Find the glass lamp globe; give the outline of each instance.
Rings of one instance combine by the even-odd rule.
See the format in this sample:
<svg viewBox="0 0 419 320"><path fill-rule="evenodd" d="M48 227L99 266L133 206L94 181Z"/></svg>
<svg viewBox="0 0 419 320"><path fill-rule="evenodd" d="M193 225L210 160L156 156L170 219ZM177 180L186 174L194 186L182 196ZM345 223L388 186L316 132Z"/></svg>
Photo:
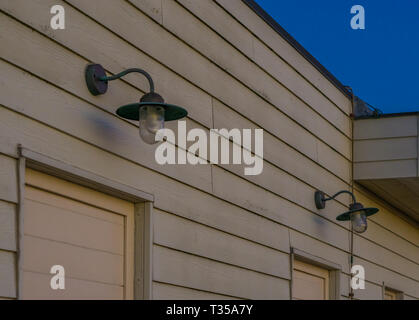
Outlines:
<svg viewBox="0 0 419 320"><path fill-rule="evenodd" d="M165 103L162 97L158 94L154 92L150 92L142 96L139 103L128 104L119 108L116 112L121 117L132 120L139 120L139 134L143 141L150 145L159 142L155 140L157 132L161 129L163 129L166 122L180 119L188 115L187 111L181 107L174 105Z"/></svg>
<svg viewBox="0 0 419 320"><path fill-rule="evenodd" d="M157 131L164 128L165 116L165 110L162 106L156 105L143 105L139 107L139 133L144 142L148 144L154 144L158 142L155 138Z"/></svg>
<svg viewBox="0 0 419 320"><path fill-rule="evenodd" d="M380 211L376 208L364 208L361 203L356 202L349 205L349 211L343 213L336 218L339 221L345 221L350 220L352 224L353 230L358 233L364 233L367 229L367 217L372 215Z"/></svg>
<svg viewBox="0 0 419 320"><path fill-rule="evenodd" d="M358 233L362 233L366 231L367 229L367 219L366 215L364 211L359 211L351 214L351 220L352 226L354 231Z"/></svg>

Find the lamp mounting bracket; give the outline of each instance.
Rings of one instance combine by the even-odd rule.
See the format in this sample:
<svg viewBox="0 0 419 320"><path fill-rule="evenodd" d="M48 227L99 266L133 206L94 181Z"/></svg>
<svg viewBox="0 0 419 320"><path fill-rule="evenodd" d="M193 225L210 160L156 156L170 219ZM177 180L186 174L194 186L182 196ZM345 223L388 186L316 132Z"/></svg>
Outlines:
<svg viewBox="0 0 419 320"><path fill-rule="evenodd" d="M103 94L107 92L108 87L108 83L109 82L105 81L100 80L104 77L106 77L106 73L103 67L99 64L90 64L86 66L85 71L85 79L88 89L91 94L95 96Z"/></svg>
<svg viewBox="0 0 419 320"><path fill-rule="evenodd" d="M103 94L107 92L108 86L108 82L114 80L118 79L130 73L136 72L141 74L145 76L149 82L150 92L153 93L154 91L154 83L149 73L141 69L137 68L131 68L121 72L112 76L107 76L104 68L99 64L87 64L85 71L85 79L88 89L91 94L95 96Z"/></svg>
<svg viewBox="0 0 419 320"><path fill-rule="evenodd" d="M334 199L339 195L345 193L349 194L352 197L353 203L356 203L356 199L353 193L349 191L345 190L340 191L328 198L326 198L326 196L324 192L317 190L314 195L315 204L317 209L324 209L327 201Z"/></svg>
<svg viewBox="0 0 419 320"><path fill-rule="evenodd" d="M324 209L326 204L325 198L325 194L321 191L316 191L314 195L315 203L317 209Z"/></svg>

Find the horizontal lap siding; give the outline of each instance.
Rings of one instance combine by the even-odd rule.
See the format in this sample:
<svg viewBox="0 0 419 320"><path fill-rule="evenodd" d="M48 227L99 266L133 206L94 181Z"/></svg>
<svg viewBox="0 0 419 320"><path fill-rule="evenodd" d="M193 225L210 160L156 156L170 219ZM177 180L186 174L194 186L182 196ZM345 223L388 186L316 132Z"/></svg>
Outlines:
<svg viewBox="0 0 419 320"><path fill-rule="evenodd" d="M92 296L99 300L111 300L118 296L122 299L124 291L122 286L74 278L66 277L66 283L65 281L66 289L64 290L51 290L50 285L51 275L28 271L24 271L22 277L28 289L26 293L30 298L36 295L37 299L44 299L48 300L57 299L68 299L72 300L76 299L78 300L91 299ZM25 293L21 296L24 300L26 298Z"/></svg>
<svg viewBox="0 0 419 320"><path fill-rule="evenodd" d="M253 29L253 18L243 26L238 13L222 1L106 1L15 1L2 3L0 39L5 45L0 48L0 69L9 79L0 78L0 153L17 158L16 145L20 142L26 147L94 173L153 194L155 198L153 295L155 299L180 298L260 298L289 299L289 246L310 252L342 266L341 293L347 297L349 291L348 224L335 221L336 212L344 210L347 199L332 202L321 212L314 207L312 196L316 188L330 193L349 188L351 179L351 143L350 100L325 79L287 44L261 37L260 30L269 37L269 29ZM83 83L84 66L90 62L102 63L109 73L116 73L128 67L141 67L152 74L158 92L169 102L185 106L189 112L187 127L208 130L212 128L264 128L264 172L259 176L243 176L243 166L158 166L154 159L154 146L148 146L139 139L137 126L114 116L117 106L135 101L149 89L143 77L132 75L111 83L108 94L100 97L92 97ZM415 261L413 246L400 237L391 245L392 234L378 224L373 227L375 237L362 239L372 246L402 248L400 258ZM56 31L49 29L49 7L61 3L66 9L67 29ZM0 185L0 200L17 202L16 182ZM409 273L409 280L402 276L411 297L417 297L410 278L415 276L412 266L404 265L395 271ZM252 17L252 12L237 1L237 8ZM375 267L374 257L360 252ZM15 159L7 157L5 166L15 164ZM9 246L15 246L11 240L0 239ZM215 20L210 19L209 13L218 13ZM7 173L9 181L16 181L16 177ZM177 124L171 122L167 127L175 129ZM222 28L223 23L232 28Z"/></svg>
<svg viewBox="0 0 419 320"><path fill-rule="evenodd" d="M408 116L385 117L378 119L364 119L356 120L354 124L354 177L366 186L372 185L373 190L381 187L374 186L374 181L367 181L369 180L418 177L418 146L417 115L410 115Z"/></svg>
<svg viewBox="0 0 419 320"><path fill-rule="evenodd" d="M0 250L0 297L9 298L16 298L16 284L15 280L16 278L15 253L13 252Z"/></svg>
<svg viewBox="0 0 419 320"><path fill-rule="evenodd" d="M172 0L163 0L163 26L171 32L197 50L215 64L256 93L282 112L317 136L350 159L350 138L341 136L339 131L326 121L308 105L261 69L223 39L191 14L186 13L184 8ZM344 126L347 136L350 136L349 122L346 116L342 114L342 123L339 128ZM316 106L316 110L326 110L329 101L322 101L322 103ZM305 100L315 103L316 94ZM212 23L216 23L219 15L215 14L212 19ZM333 119L337 126L339 118ZM288 74L281 77L289 77ZM329 136L333 131L333 137ZM338 109L333 105L334 110ZM251 42L252 38L247 40ZM307 93L308 89L303 91ZM190 28L192 24L194 28Z"/></svg>
<svg viewBox="0 0 419 320"><path fill-rule="evenodd" d="M0 61L0 70L10 75L9 80L0 88L1 92L9 92L3 99L2 104L13 109L28 115L58 129L104 149L110 150L115 153L124 155L132 160L159 171L169 169L168 175L196 179L192 184L206 190L210 190L210 166L181 166L177 168L157 164L154 158L154 146L147 145L138 138L138 128L125 121L117 120L116 116L63 91L57 90L49 84L21 71L4 61ZM38 96L35 92L43 92L44 94ZM56 107L61 104L61 108Z"/></svg>
<svg viewBox="0 0 419 320"><path fill-rule="evenodd" d="M229 296L221 295L203 291L165 283L162 283L154 281L153 284L153 298L159 300L238 300L239 298Z"/></svg>
<svg viewBox="0 0 419 320"><path fill-rule="evenodd" d="M34 121L2 108L0 112L1 119L5 121L1 126L2 136L20 141L28 148L38 150L60 160L70 163L78 167L82 167L89 171L132 186L142 190L147 190L156 196L155 207L179 215L184 215L190 219L204 222L220 229L263 244L268 247L273 247L285 252L289 249L286 230L282 231L283 227L274 224L263 218L229 204L203 192L179 183L171 179L116 156L79 141L74 138L48 127L43 126ZM256 279L269 277L277 280L282 291L288 280L240 267L227 264L230 270L240 269L243 275L248 273ZM182 284L183 279L177 279L177 285L208 291L198 286L196 280L192 283ZM223 262L217 262L217 268L225 263L225 259L221 257L215 257ZM41 137L46 134L49 138L48 142L42 141ZM67 145L66 150L59 150L59 145ZM73 154L74 147L79 150L81 154ZM239 260L246 257L239 257L237 264L248 263ZM10 149L2 152L13 152L16 150ZM99 164L95 159L99 156L101 160ZM248 240L237 240L246 244ZM214 261L205 257L203 261ZM19 131L16 125L18 121L20 125ZM242 294L237 297L250 297ZM139 176L130 174L135 171ZM188 263L182 267L188 269ZM155 279L163 283L163 279ZM236 296L231 293L221 293ZM233 285L232 290L236 290ZM285 236L278 237L281 234Z"/></svg>
<svg viewBox="0 0 419 320"><path fill-rule="evenodd" d="M154 217L154 242L160 245L216 260L274 276L286 279L290 279L290 272L288 267L289 257L287 253L289 247L287 237L288 233L284 228L282 237L279 233L277 236L284 238L284 252L269 248L235 236L198 224L190 220L184 219L171 214L156 210Z"/></svg>
<svg viewBox="0 0 419 320"><path fill-rule="evenodd" d="M66 268L66 276L71 278L102 283L119 286L123 287L123 256L103 251L95 250L66 243L36 237L29 235L25 235L24 240L24 244L25 252L23 268L24 271L42 274L47 274L53 265L57 264L57 261ZM104 267L98 268L101 264ZM48 255L43 253L48 251Z"/></svg>
<svg viewBox="0 0 419 320"><path fill-rule="evenodd" d="M56 242L60 242L99 251L107 251L112 254L122 256L124 253L124 247L122 241L114 241L113 235L123 234L124 230L123 220L122 216L114 215L110 215L108 211L97 210L97 217L91 216L89 212L90 207L72 200L63 199L62 203L66 203L67 208L63 208L60 204L62 198L50 197L48 193L41 192L37 192L32 195L43 196L45 200L41 201L32 198L31 191L34 189L26 187L26 199L25 206L30 206L31 210L30 214L25 215L25 228L24 233L32 237L45 238ZM115 222L110 219L103 220L106 215L118 217ZM92 235L91 230L96 230ZM44 223L48 220L48 226ZM78 230L77 234L72 230Z"/></svg>
<svg viewBox="0 0 419 320"><path fill-rule="evenodd" d="M214 0L232 16L247 28L247 29L267 46L282 57L288 64L309 81L340 108L345 114L350 115L352 108L351 103L345 95L331 83L309 62L302 56L296 52L293 47L254 12L247 7L242 0Z"/></svg>
<svg viewBox="0 0 419 320"><path fill-rule="evenodd" d="M417 115L410 115L408 116L392 117L376 119L362 119L354 121L354 140L362 141L363 140L396 138L417 136Z"/></svg>
<svg viewBox="0 0 419 320"><path fill-rule="evenodd" d="M357 163L354 164L354 180L369 180L380 179L403 178L410 178L413 176L417 176L418 160L414 159L415 160L404 160L382 161L367 162Z"/></svg>
<svg viewBox="0 0 419 320"><path fill-rule="evenodd" d="M416 136L414 137L408 137L385 139L374 139L355 141L354 146L354 161L358 163L367 162L400 160L413 159L417 160L417 149L418 141Z"/></svg>
<svg viewBox="0 0 419 320"><path fill-rule="evenodd" d="M17 246L16 239L16 204L0 200L0 249L12 251L16 251Z"/></svg>
<svg viewBox="0 0 419 320"><path fill-rule="evenodd" d="M366 247L370 250L359 250L358 254L372 260L378 261L387 268L393 269L393 271L387 272L385 278L390 280L394 283L392 276L396 278L401 276L398 273L415 277L419 276L419 271L417 263L419 255L418 246L411 243L403 238L407 233L409 238L418 236L417 230L410 231L412 227L398 219L390 213L386 213L384 219L378 216L373 218L383 220L387 218L389 214L393 216L392 221L398 224L399 228L391 227L391 223L386 222L387 228L384 227L371 221L369 231L362 235L370 241L360 238L355 238L359 243L354 246L362 248ZM272 41L276 36L266 31L270 28L266 25L252 12L239 0L229 1L217 0L217 2L233 16L246 26L263 41L269 46L284 49L283 44L284 40L277 36L279 41ZM403 276L397 280L402 283L405 288L411 292L412 287L418 289L418 283ZM194 12L199 12L205 15L197 3L191 4L191 1L185 0L178 0ZM284 59L302 59L297 55L290 57L285 50L276 50L281 55L287 56ZM403 150L410 150L412 153L412 157L416 157L416 145L408 145ZM225 28L226 31L220 29L217 31L226 36L230 28ZM299 70L309 78L308 68L305 70ZM411 143L408 138L400 142L407 144ZM387 130L380 135L387 135L393 130ZM378 297L377 290L378 289L374 289L375 294L369 297ZM261 47L260 42L256 41L257 44L255 48ZM300 67L305 64L301 63L294 66ZM256 48L253 56L257 57ZM397 129L402 126L397 122ZM405 134L406 136L411 135L416 135L416 131L414 134ZM363 137L355 136L356 140ZM383 272L376 271L380 276ZM381 254L373 254L378 251ZM330 91L323 90L325 93ZM229 40L234 41L231 37ZM269 56L265 54L265 58ZM367 129L367 125L363 126ZM396 147L400 147L399 143Z"/></svg>
<svg viewBox="0 0 419 320"><path fill-rule="evenodd" d="M0 189L0 200L2 200L13 203L17 203L18 199L17 192L17 162L12 158L0 154L0 182L1 180Z"/></svg>
<svg viewBox="0 0 419 320"><path fill-rule="evenodd" d="M316 159L316 144L322 144L316 137L290 118L256 95L257 94L234 79L210 61L203 55L193 49L151 20L138 10L122 1L114 2L110 1L102 2L102 10L97 11L95 2L70 1L76 6L134 45L155 58L193 83L253 120L260 122L265 130L273 131L280 137L292 141L296 135L289 135L297 130L299 136L307 141L303 146L301 141L297 147L303 152L307 152ZM170 47L172 50L166 50L161 46ZM154 37L159 37L161 41L156 42ZM112 14L113 19L109 19L108 14ZM139 31L144 31L144 34L138 35ZM146 40L147 46L142 43ZM350 149L348 140L347 148Z"/></svg>
<svg viewBox="0 0 419 320"><path fill-rule="evenodd" d="M16 235L17 231L16 219L18 195L17 190L17 160L3 154L0 149L0 298L16 298L17 290L15 279L16 279L16 261L17 239Z"/></svg>
<svg viewBox="0 0 419 320"><path fill-rule="evenodd" d="M381 201L375 200L373 196L363 189L356 185L355 193L358 201L362 202L367 207L378 207L381 211L376 215L372 216L369 220L368 230L364 233L360 235L355 235L354 240L354 252L355 258L354 263L364 266L367 280L378 285L382 285L383 281L391 288L404 292L414 297L419 298L419 234L417 228L399 218L394 212L395 209L390 207Z"/></svg>
<svg viewBox="0 0 419 320"><path fill-rule="evenodd" d="M300 112L305 111L309 107L318 114L322 116L346 135L350 137L350 123L347 119L347 115L342 112L316 88L300 75L278 55L267 47L214 1L204 1L176 0L180 5L176 5L174 1L162 0L162 8L164 25L182 38L184 34L182 25L193 24L201 27L185 36L193 46L202 48L201 52L206 52L208 57L222 67L235 73L239 79L247 79L247 83L257 91L265 93L268 98L269 84L277 84L279 88L285 87L291 92L283 92L282 95L288 96L292 93L306 104ZM188 10L197 18L209 27L205 27L190 15L187 15L188 19L175 19L181 12L181 5ZM141 1L130 0L142 9ZM267 80L266 73L273 78L268 81L258 81L263 79ZM205 37L197 37L198 34L205 34ZM244 57L251 60L245 62ZM273 101L281 101L272 97ZM263 90L258 86L264 85ZM214 32L208 31L211 27ZM285 109L290 107L284 104ZM210 38L214 41L206 41Z"/></svg>
<svg viewBox="0 0 419 320"><path fill-rule="evenodd" d="M178 251L155 245L153 249L154 265L154 271L153 278L157 281L193 288L230 296L242 298L259 299L289 299L289 281L268 275L241 268Z"/></svg>
<svg viewBox="0 0 419 320"><path fill-rule="evenodd" d="M356 237L354 242L355 248L356 262L364 266L366 270L366 279L380 285L384 282L386 286L405 293L405 297L419 297L419 236L418 229L401 219L395 209L377 200L361 186L357 185L357 198L365 205L369 207L379 207L380 213L370 218L368 231L360 237ZM366 179L400 177L409 177L417 175L417 116L403 116L387 118L359 120L355 121L354 144L355 178ZM366 180L365 186L374 183Z"/></svg>

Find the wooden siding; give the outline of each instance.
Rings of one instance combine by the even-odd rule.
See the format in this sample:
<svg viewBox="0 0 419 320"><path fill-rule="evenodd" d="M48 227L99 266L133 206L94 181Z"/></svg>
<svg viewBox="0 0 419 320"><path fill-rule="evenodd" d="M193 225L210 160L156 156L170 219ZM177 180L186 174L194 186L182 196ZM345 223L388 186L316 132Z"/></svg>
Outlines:
<svg viewBox="0 0 419 320"><path fill-rule="evenodd" d="M187 0L31 0L0 0L0 75L0 99L0 219L9 231L0 237L0 272L8 281L0 290L0 297L14 298L16 294L14 255L16 248L14 219L17 201L17 144L74 166L154 195L153 299L203 299L244 298L289 299L291 273L289 260L291 246L342 266L341 298L349 297L349 224L335 221L336 214L345 210L349 199L344 197L330 202L325 210L318 211L313 204L313 192L318 188L330 194L351 187L352 145L351 101L240 0L197 1ZM85 85L83 75L85 64L92 62L101 63L109 73L116 73L128 67L140 67L151 73L158 91L166 101L184 106L188 109L187 127L208 130L212 128L264 128L264 170L260 176L243 176L243 166L217 165L159 166L154 159L154 147L141 142L136 124L120 119L113 113L118 106L135 101L148 90L146 81L135 74L111 83L107 94L99 97L91 96ZM411 298L419 298L418 232L380 204L381 213L371 220L369 231L356 238L356 258L366 264L368 281L372 289L356 294L357 298L380 298L377 289L383 281L400 284L395 289L406 292ZM66 29L54 31L49 26L51 5L63 4L66 14ZM46 279L31 277L34 285L43 286ZM102 287L91 287L92 292L101 292ZM103 299L114 293L103 292ZM176 129L176 122L167 125Z"/></svg>
<svg viewBox="0 0 419 320"><path fill-rule="evenodd" d="M16 227L16 204L9 202L4 201L0 201L0 249L12 251L16 251L17 247L16 242L16 237L15 233Z"/></svg>
<svg viewBox="0 0 419 320"><path fill-rule="evenodd" d="M419 144L418 135L418 123L419 119L417 113L403 116L394 115L375 119L364 119L356 120L354 126L354 179L360 184L371 191L379 197L386 199L390 204L402 211L404 215L414 219L418 227L419 215L419 175L418 171L419 165L418 148Z"/></svg>
<svg viewBox="0 0 419 320"><path fill-rule="evenodd" d="M133 222L134 210L133 203L119 199L31 169L25 169L25 213L23 226L22 288L19 297L23 299L76 299L81 296L86 299L132 299L134 278L133 273L133 236L134 226ZM52 292L47 283L40 283L48 278L51 266L58 263L65 267L68 282L65 290Z"/></svg>
<svg viewBox="0 0 419 320"><path fill-rule="evenodd" d="M356 120L354 124L354 179L359 180L384 179L393 178L417 177L418 157L418 115L387 117L376 119L364 119Z"/></svg>
<svg viewBox="0 0 419 320"><path fill-rule="evenodd" d="M388 286L418 298L419 293L419 237L418 228L399 218L395 209L376 199L369 193L361 188L357 187L355 194L358 200L368 207L378 207L381 211L369 219L369 224L368 229L365 233L354 236L354 253L355 255L354 264L364 265L366 278L369 282L378 286L382 286L383 280Z"/></svg>
<svg viewBox="0 0 419 320"><path fill-rule="evenodd" d="M16 298L16 274L15 255L13 252L0 250L0 297L9 298Z"/></svg>
<svg viewBox="0 0 419 320"><path fill-rule="evenodd" d="M15 253L17 249L17 242L16 233L17 229L16 222L16 211L18 194L17 191L17 161L11 157L1 154L0 155L0 240L0 298L17 298L16 271L16 257Z"/></svg>

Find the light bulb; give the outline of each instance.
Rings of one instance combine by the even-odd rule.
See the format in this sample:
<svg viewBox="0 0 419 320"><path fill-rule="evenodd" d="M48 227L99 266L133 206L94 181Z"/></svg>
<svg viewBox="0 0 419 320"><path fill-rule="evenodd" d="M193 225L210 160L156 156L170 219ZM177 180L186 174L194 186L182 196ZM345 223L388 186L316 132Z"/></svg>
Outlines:
<svg viewBox="0 0 419 320"><path fill-rule="evenodd" d="M149 105L145 105L140 107L139 112L139 133L144 142L148 144L154 144L158 142L155 139L156 134L159 130L164 128L164 120L165 114L164 116L165 109L161 106Z"/></svg>
<svg viewBox="0 0 419 320"><path fill-rule="evenodd" d="M355 212L351 214L351 219L353 230L358 233L362 233L366 231L367 229L367 218L364 211L363 210L361 211Z"/></svg>

